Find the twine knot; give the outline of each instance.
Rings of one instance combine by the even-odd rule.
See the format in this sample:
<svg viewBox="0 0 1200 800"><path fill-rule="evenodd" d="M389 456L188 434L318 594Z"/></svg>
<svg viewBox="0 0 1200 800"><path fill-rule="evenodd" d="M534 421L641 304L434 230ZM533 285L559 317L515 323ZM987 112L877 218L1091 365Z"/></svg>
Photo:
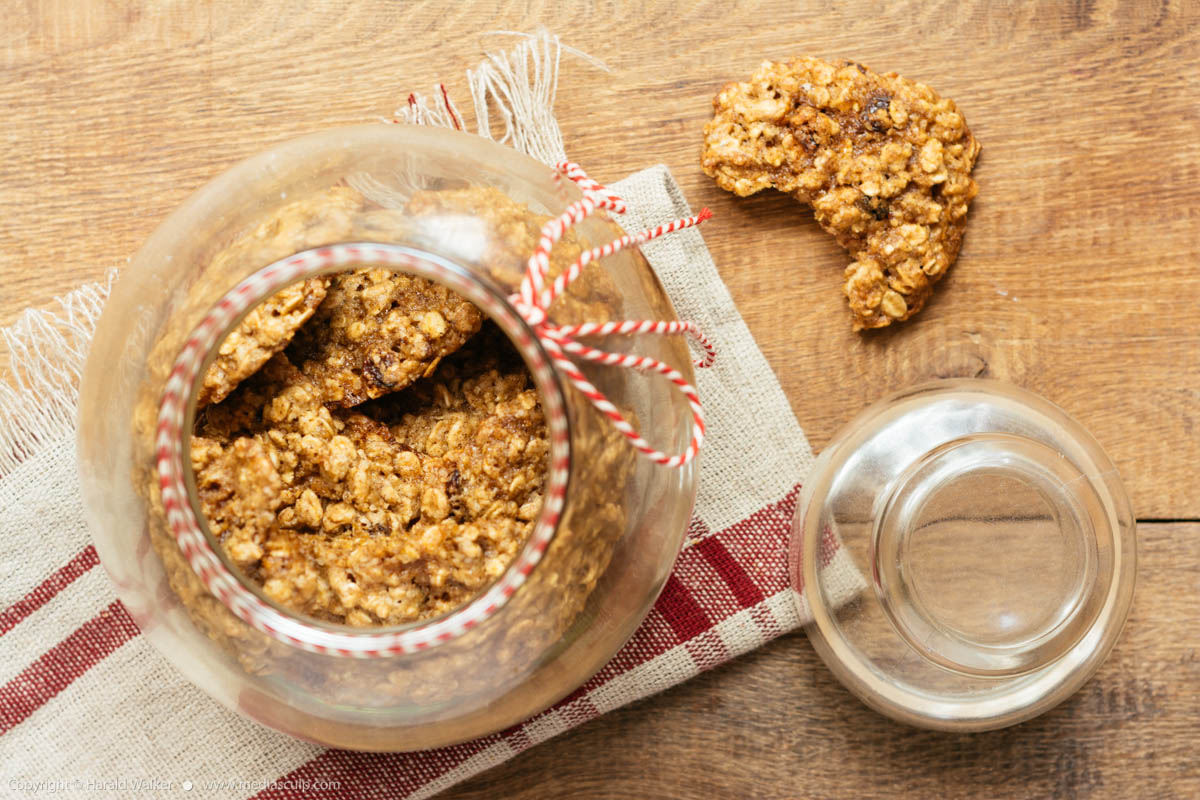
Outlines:
<svg viewBox="0 0 1200 800"><path fill-rule="evenodd" d="M547 309L563 293L591 261L676 231L695 226L712 217L707 207L696 215L675 220L631 235L627 234L607 244L585 251L547 286L551 250L569 228L602 208L622 215L627 209L625 202L613 192L589 178L577 164L565 160L557 165L554 179L569 178L582 190L583 197L569 205L559 217L550 220L543 226L538 244L528 261L526 272L518 291L510 299L515 309L532 328L549 355L572 382L638 450L657 463L672 467L683 466L694 459L704 439L705 425L703 410L695 389L676 369L661 361L643 356L605 351L580 343L578 337L629 334L687 335L703 349L705 355L692 361L699 368L710 367L715 357L715 350L693 322L685 321L626 321L572 325L556 325L547 321ZM692 439L683 453L672 455L659 451L646 442L609 400L579 370L571 357L663 376L683 394L692 410Z"/></svg>

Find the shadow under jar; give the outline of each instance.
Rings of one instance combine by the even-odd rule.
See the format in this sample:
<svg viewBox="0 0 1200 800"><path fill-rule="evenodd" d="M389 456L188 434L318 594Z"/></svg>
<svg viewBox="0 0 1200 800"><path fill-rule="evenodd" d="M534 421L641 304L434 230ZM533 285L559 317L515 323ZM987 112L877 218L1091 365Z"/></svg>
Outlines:
<svg viewBox="0 0 1200 800"><path fill-rule="evenodd" d="M84 496L96 549L123 602L150 641L188 678L222 704L274 728L324 745L366 750L417 750L464 741L516 724L573 691L606 663L634 631L667 579L690 518L696 491L694 463L670 470L641 457L560 373L508 299L519 284L542 223L581 195L546 166L494 143L458 132L402 126L366 126L322 133L292 141L237 165L200 190L160 226L122 275L101 318L81 389L79 448ZM361 269L399 270L448 287L480 308L527 366L548 422L547 473L543 503L531 533L502 574L459 607L400 625L314 618L279 602L234 564L206 523L191 465L191 436L207 369L222 356L220 345L257 302L312 276ZM547 314L553 324L675 318L670 302L641 254L631 249L590 264ZM662 450L683 450L690 436L688 403L663 381L583 363L582 372ZM576 226L552 254L552 275L585 249L620 236L619 227L599 214ZM687 346L672 337L634 336L596 342L667 361L691 380ZM180 385L178 426L162 426L172 381ZM180 501L163 492L162 464L177 464ZM332 260L314 255L337 243L363 243Z"/></svg>

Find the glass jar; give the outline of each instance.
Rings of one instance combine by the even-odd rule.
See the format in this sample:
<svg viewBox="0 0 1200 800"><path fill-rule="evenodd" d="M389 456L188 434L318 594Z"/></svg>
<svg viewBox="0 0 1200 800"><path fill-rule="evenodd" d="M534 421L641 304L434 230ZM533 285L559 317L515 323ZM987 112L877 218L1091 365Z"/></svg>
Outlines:
<svg viewBox="0 0 1200 800"><path fill-rule="evenodd" d="M1020 388L994 380L954 379L919 385L876 403L846 425L819 457L801 493L793 528L790 559L791 578L813 615L807 631L814 648L843 684L874 709L912 725L951 731L982 731L1019 723L1053 707L1079 689L1107 657L1123 626L1131 606L1136 572L1135 522L1116 468L1086 430L1057 406Z"/></svg>
<svg viewBox="0 0 1200 800"><path fill-rule="evenodd" d="M642 457L562 372L512 302L544 216L557 216L582 193L546 166L485 139L444 129L375 125L324 132L286 143L232 168L193 195L156 230L118 281L101 318L82 382L78 445L84 496L95 546L120 598L151 642L196 685L231 709L292 735L330 746L381 751L425 749L467 740L516 724L573 691L610 659L638 626L666 580L685 533L697 490L694 463L669 469ZM305 616L273 600L234 566L206 526L189 461L190 440L202 378L228 333L255 304L289 283L353 266L401 270L444 284L476 304L514 345L530 372L546 415L550 444L545 499L528 539L503 574L467 603L440 616L393 627L355 627ZM635 319L675 320L671 303L639 251L631 248L591 263L546 314L557 325ZM689 403L664 381L581 360L577 367L662 451L683 451L691 437ZM691 382L688 347L677 337L625 335L595 342L672 363ZM568 254L609 242L622 233L602 212L576 225L562 245ZM178 425L163 427L172 399L178 406Z"/></svg>

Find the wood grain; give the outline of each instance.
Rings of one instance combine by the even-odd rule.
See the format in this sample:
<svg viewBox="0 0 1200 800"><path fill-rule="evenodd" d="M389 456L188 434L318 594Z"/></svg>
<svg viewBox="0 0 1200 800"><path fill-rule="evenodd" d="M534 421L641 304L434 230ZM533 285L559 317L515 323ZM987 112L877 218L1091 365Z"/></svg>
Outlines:
<svg viewBox="0 0 1200 800"><path fill-rule="evenodd" d="M1061 404L1091 430L1117 463L1142 519L1200 519L1196 298L1200 296L1200 206L1194 200L1200 172L1200 7L1178 2L995 3L975 1L632 3L314 1L0 0L0 106L6 110L7 149L0 173L0 325L125 262L165 215L193 191L237 160L303 132L375 119L441 78L465 102L463 72L502 40L483 33L545 26L608 63L608 72L568 58L563 63L558 109L568 150L600 180L612 180L654 162L668 163L694 206L709 205L717 215L703 232L723 276L818 451L857 410L895 389L938 375L984 375L1012 380ZM539 749L463 789L458 796L855 796L1193 796L1197 793L1196 594L1200 526L1144 526L1147 568L1129 633L1100 677L1064 708L1014 731L963 738L911 733L866 712L836 686L799 635ZM700 131L720 84L747 76L760 60L802 53L852 58L926 82L957 101L985 148L976 175L981 185L961 257L925 312L901 328L871 335L852 333L838 286L846 256L794 201L772 193L741 200L717 190L698 168Z"/></svg>

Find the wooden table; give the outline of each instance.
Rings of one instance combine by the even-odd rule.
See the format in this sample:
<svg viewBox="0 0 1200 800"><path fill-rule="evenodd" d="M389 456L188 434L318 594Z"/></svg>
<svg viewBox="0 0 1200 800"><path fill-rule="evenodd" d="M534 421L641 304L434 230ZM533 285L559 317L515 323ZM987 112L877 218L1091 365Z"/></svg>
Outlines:
<svg viewBox="0 0 1200 800"><path fill-rule="evenodd" d="M7 149L0 167L0 325L125 261L166 214L205 181L243 157L306 131L375 119L440 79L465 102L463 71L503 40L480 35L491 30L531 30L540 22L609 65L609 73L568 57L562 65L559 114L568 151L605 182L656 161L668 163L693 204L717 213L704 232L714 258L817 451L860 408L892 390L935 376L982 375L1012 380L1061 404L1094 433L1120 467L1139 517L1142 562L1135 607L1124 637L1099 675L1067 703L1031 723L987 735L955 736L909 730L866 710L834 681L801 634L794 634L671 691L562 736L448 793L447 797L1195 797L1200 795L1200 366L1200 276L1200 7L1180 2L1023 4L978 2L726 3L452 3L370 0L195 2L6 0L0 42ZM985 149L975 174L981 186L960 258L926 310L905 326L872 335L852 333L839 289L846 256L791 199L772 193L741 200L721 192L699 171L699 144L711 97L724 81L746 77L762 59L804 54L855 59L929 83L957 101Z"/></svg>

